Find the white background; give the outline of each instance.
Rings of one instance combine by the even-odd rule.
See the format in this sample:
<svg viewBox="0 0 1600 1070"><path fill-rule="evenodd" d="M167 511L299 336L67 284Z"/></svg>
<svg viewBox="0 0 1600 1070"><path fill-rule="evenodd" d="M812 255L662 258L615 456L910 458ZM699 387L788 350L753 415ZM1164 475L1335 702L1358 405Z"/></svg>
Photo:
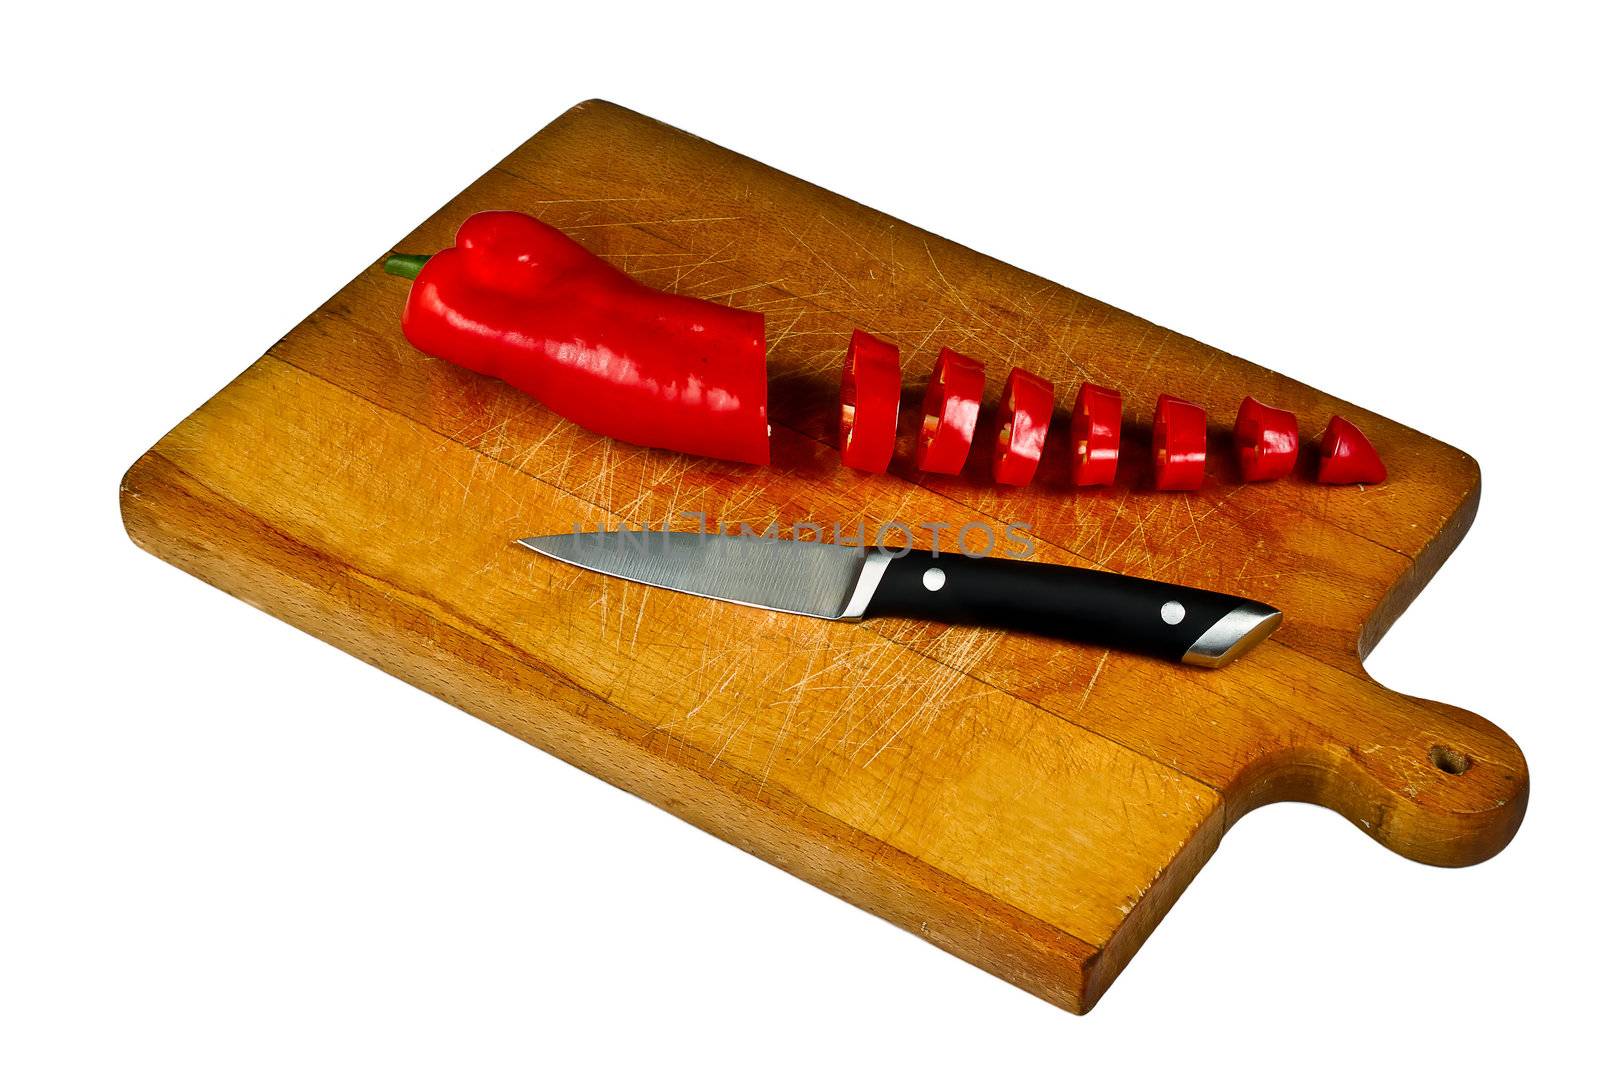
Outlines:
<svg viewBox="0 0 1600 1070"><path fill-rule="evenodd" d="M492 8L436 0L372 5L34 6L8 13L0 62L4 209L5 669L0 747L0 1065L39 1066L965 1065L1262 1062L1487 1065L1525 1054L1586 1053L1595 979L1596 545L1597 33L1583 5L1087 6L778 5ZM1432 870L1387 853L1331 812L1281 805L1243 820L1092 1015L1073 1018L142 554L121 533L118 476L142 451L413 225L567 106L594 95L614 100L1414 425L1477 456L1486 486L1477 527L1370 662L1385 684L1481 711L1521 741L1533 770L1533 800L1521 835L1499 858L1467 871Z"/></svg>

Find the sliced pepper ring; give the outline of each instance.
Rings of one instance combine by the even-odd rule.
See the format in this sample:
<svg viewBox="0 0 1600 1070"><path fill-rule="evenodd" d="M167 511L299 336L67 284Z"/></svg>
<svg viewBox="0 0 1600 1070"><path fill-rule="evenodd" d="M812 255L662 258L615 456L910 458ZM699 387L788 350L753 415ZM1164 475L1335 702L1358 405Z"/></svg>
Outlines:
<svg viewBox="0 0 1600 1070"><path fill-rule="evenodd" d="M843 366L840 407L840 452L843 465L865 471L881 473L886 471L894 453L902 379L898 348L861 330L853 331Z"/></svg>
<svg viewBox="0 0 1600 1070"><path fill-rule="evenodd" d="M1207 447L1205 410L1198 405L1163 394L1158 398L1153 424L1152 441L1156 490L1194 490L1203 485Z"/></svg>
<svg viewBox="0 0 1600 1070"><path fill-rule="evenodd" d="M983 393L984 367L982 363L962 355L947 347L938 354L924 398L915 454L916 467L923 472L952 475L959 474L969 454Z"/></svg>
<svg viewBox="0 0 1600 1070"><path fill-rule="evenodd" d="M996 483L1016 486L1027 485L1035 475L1048 433L1054 409L1054 385L1049 381L1019 368L1012 368L1002 394L1000 410L1002 421L998 434L993 464L993 478Z"/></svg>
<svg viewBox="0 0 1600 1070"><path fill-rule="evenodd" d="M1081 386L1077 396L1070 425L1071 451L1068 461L1070 483L1079 487L1111 484L1114 480L1119 458L1122 417L1122 398L1118 391L1086 383Z"/></svg>
<svg viewBox="0 0 1600 1070"><path fill-rule="evenodd" d="M1237 416L1233 434L1235 450L1243 479L1247 481L1264 481L1288 475L1294 469L1299 447L1297 421L1294 414L1287 410L1264 405L1252 397L1245 397Z"/></svg>
<svg viewBox="0 0 1600 1070"><path fill-rule="evenodd" d="M1386 467L1375 449L1363 433L1352 423L1337 415L1332 417L1322 437L1317 480L1330 484L1377 483L1387 478Z"/></svg>

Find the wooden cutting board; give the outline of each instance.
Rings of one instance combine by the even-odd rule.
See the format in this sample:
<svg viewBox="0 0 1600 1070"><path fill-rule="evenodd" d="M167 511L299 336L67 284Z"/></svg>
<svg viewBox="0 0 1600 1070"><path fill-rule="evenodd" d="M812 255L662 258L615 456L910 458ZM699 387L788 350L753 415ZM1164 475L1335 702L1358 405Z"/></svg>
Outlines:
<svg viewBox="0 0 1600 1070"><path fill-rule="evenodd" d="M124 520L134 542L183 569L1070 1011L1090 1009L1240 815L1266 802L1301 799L1333 808L1400 855L1441 866L1477 863L1507 844L1524 814L1529 776L1514 741L1476 714L1388 691L1365 676L1361 659L1461 539L1478 504L1479 469L1468 455L1415 431L616 106L592 101L567 112L394 246L405 252L437 251L471 212L514 208L542 217L649 284L766 313L775 463L761 470L619 445L565 424L515 390L412 351L397 328L408 285L373 264L135 463L121 486ZM1282 608L1287 622L1274 638L1233 666L1213 673L1023 636L889 620L844 626L633 586L552 562L512 545L517 536L670 519L685 512L736 525L1015 522L1031 526L1039 560L1078 563L1246 595ZM1085 379L1121 389L1137 426L1163 390L1204 404L1213 416L1213 460L1202 492L1162 495L1148 489L1147 427L1129 426L1119 486L1077 493L1064 486L1060 442L1031 489L996 490L980 449L966 478L917 477L901 459L887 477L840 468L833 431L841 355L855 326L900 344L911 406L941 345L988 362L991 405L1010 365L1051 377L1065 406ZM1390 465L1386 484L1326 489L1304 478L1244 486L1227 455L1227 429L1244 394L1297 411L1309 439L1338 411L1364 427Z"/></svg>

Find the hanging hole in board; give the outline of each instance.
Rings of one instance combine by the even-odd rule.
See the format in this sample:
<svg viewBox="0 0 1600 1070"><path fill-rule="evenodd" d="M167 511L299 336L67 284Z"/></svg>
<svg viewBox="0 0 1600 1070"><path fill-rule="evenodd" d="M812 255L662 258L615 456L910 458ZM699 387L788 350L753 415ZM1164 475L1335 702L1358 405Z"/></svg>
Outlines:
<svg viewBox="0 0 1600 1070"><path fill-rule="evenodd" d="M1472 766L1472 760L1464 754L1452 748L1440 745L1433 745L1429 751L1429 757L1437 768L1450 775L1462 775Z"/></svg>

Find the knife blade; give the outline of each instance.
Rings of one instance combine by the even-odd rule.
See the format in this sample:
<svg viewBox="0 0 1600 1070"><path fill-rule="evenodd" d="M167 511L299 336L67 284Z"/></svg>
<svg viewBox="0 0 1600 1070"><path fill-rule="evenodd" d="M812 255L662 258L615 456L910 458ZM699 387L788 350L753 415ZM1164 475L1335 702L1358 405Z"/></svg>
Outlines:
<svg viewBox="0 0 1600 1070"><path fill-rule="evenodd" d="M1144 654L1211 669L1228 664L1265 639L1283 620L1279 609L1241 597L1098 570L1000 558L972 558L958 554L797 541L767 537L624 529L538 536L518 540L519 545L547 557L599 573L674 591L763 609L841 621L857 621L870 616L897 616L1021 631Z"/></svg>

